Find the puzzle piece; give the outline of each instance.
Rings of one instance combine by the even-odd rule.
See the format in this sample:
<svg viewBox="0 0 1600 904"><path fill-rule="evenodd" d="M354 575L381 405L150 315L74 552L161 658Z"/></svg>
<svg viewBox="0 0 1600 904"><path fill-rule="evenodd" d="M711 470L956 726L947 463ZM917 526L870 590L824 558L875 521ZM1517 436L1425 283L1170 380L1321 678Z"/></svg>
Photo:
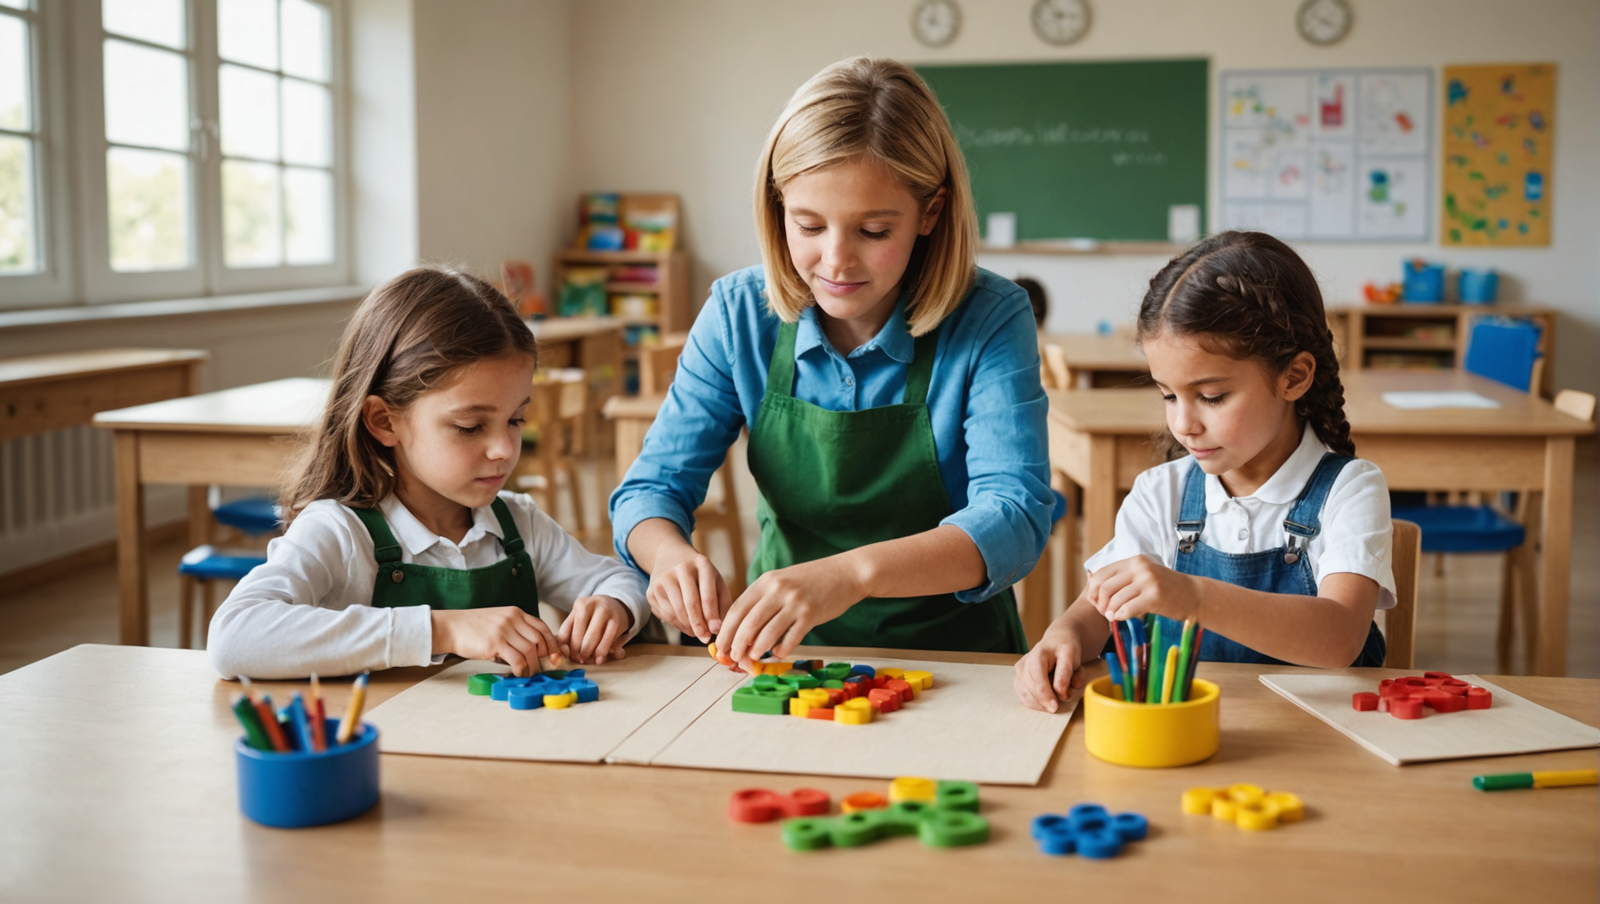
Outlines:
<svg viewBox="0 0 1600 904"><path fill-rule="evenodd" d="M1075 853L1093 859L1108 859L1119 855L1126 842L1142 840L1148 835L1148 821L1143 815L1136 813L1111 814L1102 805L1086 803L1073 806L1066 815L1044 814L1035 818L1031 826L1031 833L1042 852L1056 856L1063 856Z"/></svg>
<svg viewBox="0 0 1600 904"><path fill-rule="evenodd" d="M989 839L989 822L977 814L977 785L965 782L941 782L937 784L925 779L914 779L933 787L934 798L929 800L904 800L888 804L882 795L872 792L862 792L846 797L842 803L844 814L836 818L801 818L786 820L782 832L783 841L791 850L806 851L830 847L861 847L890 837L916 835L926 847L955 847L983 843ZM959 808L939 804L941 793L944 800L961 804Z"/></svg>
<svg viewBox="0 0 1600 904"><path fill-rule="evenodd" d="M1282 824L1300 821L1304 816L1303 802L1296 795L1286 792L1268 792L1258 786L1239 784L1224 788L1197 787L1186 790L1182 797L1181 806L1185 813L1200 815L1208 813L1220 820L1233 823L1243 830L1252 831L1270 830Z"/></svg>
<svg viewBox="0 0 1600 904"><path fill-rule="evenodd" d="M508 703L511 709L523 711L542 708L563 709L579 703L596 702L599 696L599 685L585 677L584 669L555 670L524 677L485 673L470 676L468 683L469 694L477 696L490 696L492 700Z"/></svg>
<svg viewBox="0 0 1600 904"><path fill-rule="evenodd" d="M890 668L876 669L870 665L839 662L824 665L818 660L798 660L791 662L762 664L749 683L734 690L730 704L735 711L760 714L770 714L829 720L852 725L869 724L884 714L895 712L933 684L933 674L925 671L906 671ZM576 685L583 703L584 687Z"/></svg>
<svg viewBox="0 0 1600 904"><path fill-rule="evenodd" d="M831 800L827 793L819 790L803 788L794 790L790 795L779 795L767 789L752 788L737 791L731 796L729 807L729 817L732 821L751 823L769 822L782 817L799 817L824 815L828 812Z"/></svg>
<svg viewBox="0 0 1600 904"><path fill-rule="evenodd" d="M1382 679L1377 694L1359 693L1353 695L1352 704L1357 711L1375 711L1387 712L1396 718L1410 720L1424 718L1424 706L1441 714L1459 712L1465 709L1486 709L1492 707L1492 695L1487 689L1472 685L1444 672L1430 671L1421 676L1408 676L1397 679Z"/></svg>

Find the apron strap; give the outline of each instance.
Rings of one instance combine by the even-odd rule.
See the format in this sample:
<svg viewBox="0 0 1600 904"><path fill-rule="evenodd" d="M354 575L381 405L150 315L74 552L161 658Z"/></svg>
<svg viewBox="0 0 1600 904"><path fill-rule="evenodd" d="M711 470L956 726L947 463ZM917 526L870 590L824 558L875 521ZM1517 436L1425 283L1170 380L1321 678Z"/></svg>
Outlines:
<svg viewBox="0 0 1600 904"><path fill-rule="evenodd" d="M524 542L505 501L497 495L491 503L491 508L497 519L502 531L502 544L507 557L513 557L523 552Z"/></svg>
<svg viewBox="0 0 1600 904"><path fill-rule="evenodd" d="M925 403L930 383L939 335L942 329L942 325L915 339L913 355L913 361L908 365L905 390L903 396L903 403L920 405Z"/></svg>
<svg viewBox="0 0 1600 904"><path fill-rule="evenodd" d="M352 508L352 510L363 523L373 540L376 559L381 573L385 565L398 565L402 562L401 546L387 523L386 519L377 507L371 508Z"/></svg>
<svg viewBox="0 0 1600 904"><path fill-rule="evenodd" d="M1179 550L1185 553L1192 552L1204 527L1206 519L1205 494L1205 474L1196 461L1192 466L1185 479L1180 511L1175 526L1179 539Z"/></svg>
<svg viewBox="0 0 1600 904"><path fill-rule="evenodd" d="M1306 485L1283 522L1284 529L1290 536L1290 543L1296 537L1308 540L1320 533L1320 513L1333 484L1344 467L1355 459L1329 451L1324 454Z"/></svg>
<svg viewBox="0 0 1600 904"><path fill-rule="evenodd" d="M798 329L798 323L780 322L775 345L769 364L765 393L767 397L792 397L795 370L795 348Z"/></svg>

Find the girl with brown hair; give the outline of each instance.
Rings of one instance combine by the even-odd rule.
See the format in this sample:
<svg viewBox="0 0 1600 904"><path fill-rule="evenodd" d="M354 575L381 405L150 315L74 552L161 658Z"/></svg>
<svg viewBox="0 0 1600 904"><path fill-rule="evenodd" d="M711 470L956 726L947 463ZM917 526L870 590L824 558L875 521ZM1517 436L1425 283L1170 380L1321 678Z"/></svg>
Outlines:
<svg viewBox="0 0 1600 904"><path fill-rule="evenodd" d="M1200 660L1333 666L1381 667L1386 649L1372 614L1395 605L1387 486L1377 466L1357 458L1343 409L1343 390L1319 288L1309 268L1288 246L1266 234L1227 232L1207 239L1169 263L1152 280L1139 312L1138 339L1165 401L1168 444L1189 455L1140 473L1117 516L1115 538L1084 564L1091 573L1082 594L1017 666L1016 689L1026 705L1052 712L1082 682L1081 665L1102 651L1114 626L1138 618L1160 623L1160 635L1176 644L1188 619L1203 626ZM1167 651L1152 649L1151 662L1162 662Z"/></svg>
<svg viewBox="0 0 1600 904"><path fill-rule="evenodd" d="M306 461L283 495L288 529L268 546L268 560L240 581L212 619L208 648L215 668L225 677L289 678L431 664L447 654L508 663L519 676L539 670L539 658L600 662L623 656L622 643L640 629L647 614L643 583L629 567L585 550L526 495L501 490L521 452L521 429L537 359L535 337L504 296L481 278L423 267L400 275L374 290L358 308L341 341L328 405L312 436ZM540 600L570 613L555 635L537 615Z"/></svg>

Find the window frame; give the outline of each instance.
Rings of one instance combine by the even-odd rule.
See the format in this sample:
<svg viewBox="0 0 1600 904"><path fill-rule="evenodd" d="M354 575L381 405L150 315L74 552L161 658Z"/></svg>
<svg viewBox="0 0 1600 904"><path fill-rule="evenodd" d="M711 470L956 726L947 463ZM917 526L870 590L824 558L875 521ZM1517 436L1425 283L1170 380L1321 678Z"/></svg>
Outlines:
<svg viewBox="0 0 1600 904"><path fill-rule="evenodd" d="M105 114L104 103L104 32L100 2L67 3L56 0L33 0L32 18L38 153L34 168L38 247L44 266L36 275L0 276L0 310L193 298L348 285L352 267L348 102L347 8L345 0L313 0L328 9L333 160L333 262L325 264L230 268L224 262L218 82L217 0L185 0L189 97L191 123L189 148L190 176L191 267L178 270L120 273L111 267ZM144 46L140 39L111 34L112 38Z"/></svg>

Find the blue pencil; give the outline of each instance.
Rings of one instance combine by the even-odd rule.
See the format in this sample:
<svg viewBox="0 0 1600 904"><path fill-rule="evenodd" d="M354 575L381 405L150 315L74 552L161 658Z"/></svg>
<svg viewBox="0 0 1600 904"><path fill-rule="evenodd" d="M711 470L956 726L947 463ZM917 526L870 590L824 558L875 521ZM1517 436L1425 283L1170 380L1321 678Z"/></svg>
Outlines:
<svg viewBox="0 0 1600 904"><path fill-rule="evenodd" d="M1117 658L1114 654L1106 660L1108 664L1110 677L1114 688L1116 688L1118 697L1123 697L1122 686L1122 672L1118 664Z"/></svg>

